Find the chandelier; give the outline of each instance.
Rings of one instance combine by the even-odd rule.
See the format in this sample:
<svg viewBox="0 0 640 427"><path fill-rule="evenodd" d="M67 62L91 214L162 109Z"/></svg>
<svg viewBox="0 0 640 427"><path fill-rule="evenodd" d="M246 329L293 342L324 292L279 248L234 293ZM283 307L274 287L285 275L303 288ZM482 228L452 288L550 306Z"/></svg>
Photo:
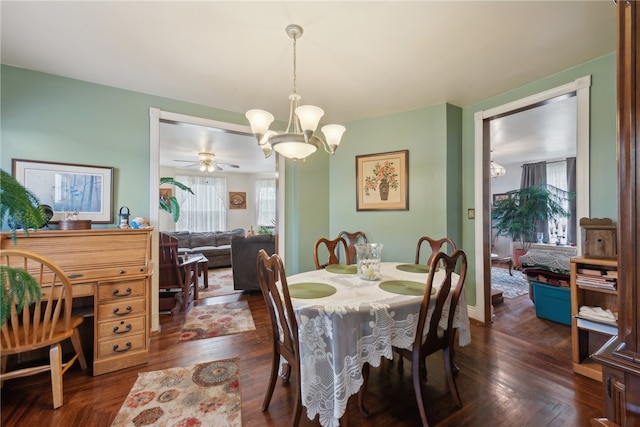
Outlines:
<svg viewBox="0 0 640 427"><path fill-rule="evenodd" d="M506 174L506 169L492 160L490 162L490 174L492 178L503 176Z"/></svg>
<svg viewBox="0 0 640 427"><path fill-rule="evenodd" d="M289 95L290 105L288 124L284 133L268 130L275 117L267 111L255 109L247 111L246 116L250 123L251 129L264 153L268 159L273 150L286 157L294 160L303 159L312 154L322 145L327 153L334 154L341 140L346 127L335 124L326 125L321 128L327 142L323 140L315 132L319 122L324 113L321 108L310 105L300 105L301 96L296 93L296 42L303 32L303 27L294 24L286 26L286 32L293 40L293 92Z"/></svg>
<svg viewBox="0 0 640 427"><path fill-rule="evenodd" d="M202 172L208 173L212 172L216 169L214 161L215 157L213 153L201 152L199 155L199 164L200 162L199 170Z"/></svg>

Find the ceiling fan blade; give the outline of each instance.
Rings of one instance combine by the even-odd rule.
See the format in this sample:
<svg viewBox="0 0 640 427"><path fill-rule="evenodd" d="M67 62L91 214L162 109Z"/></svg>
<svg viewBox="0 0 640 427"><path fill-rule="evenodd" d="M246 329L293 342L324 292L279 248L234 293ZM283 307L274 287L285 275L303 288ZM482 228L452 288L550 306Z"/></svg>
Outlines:
<svg viewBox="0 0 640 427"><path fill-rule="evenodd" d="M217 165L226 166L234 168L239 168L239 165L224 163L216 162Z"/></svg>

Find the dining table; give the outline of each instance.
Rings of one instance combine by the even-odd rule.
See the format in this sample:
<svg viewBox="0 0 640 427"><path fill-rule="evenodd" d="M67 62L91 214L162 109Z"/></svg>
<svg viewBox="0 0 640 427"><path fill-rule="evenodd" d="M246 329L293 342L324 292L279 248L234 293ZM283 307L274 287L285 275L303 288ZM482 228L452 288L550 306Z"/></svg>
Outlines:
<svg viewBox="0 0 640 427"><path fill-rule="evenodd" d="M345 413L349 397L357 393L363 384L362 368L367 363L375 367L379 366L383 357L393 360L392 347L411 349L416 330L419 310L424 293L429 267L425 265L407 264L395 262L382 262L377 280L365 280L360 278L355 265L330 265L323 269L304 272L287 276L287 281L299 330L301 399L310 421L318 414L320 424L325 427L339 426L340 419ZM453 325L458 331L458 343L461 347L471 342L468 314L464 291L459 300ZM444 273L441 268L434 273L433 292L438 292ZM446 329L449 303L447 302L438 326ZM427 328L436 300L432 298L429 306ZM457 282L458 276L454 274L452 289Z"/></svg>

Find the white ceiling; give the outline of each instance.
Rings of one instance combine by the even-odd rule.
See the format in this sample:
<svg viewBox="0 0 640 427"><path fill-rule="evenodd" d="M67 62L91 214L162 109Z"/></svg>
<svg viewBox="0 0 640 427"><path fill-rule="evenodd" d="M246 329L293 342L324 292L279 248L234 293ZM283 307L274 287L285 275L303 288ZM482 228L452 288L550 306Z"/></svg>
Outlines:
<svg viewBox="0 0 640 427"><path fill-rule="evenodd" d="M292 41L283 30L291 22L304 26L304 33L298 42L297 84L304 103L317 105L325 109L324 123L341 123L448 102L460 106L472 104L611 52L615 51L615 5L610 1L446 1L305 2L151 1L129 2L95 1L3 1L1 5L1 61L5 64L238 112L254 108L264 108L286 123L289 93L292 87ZM234 154L214 148L221 161L233 163ZM197 132L177 139L202 138ZM183 150L175 158L198 154Z"/></svg>

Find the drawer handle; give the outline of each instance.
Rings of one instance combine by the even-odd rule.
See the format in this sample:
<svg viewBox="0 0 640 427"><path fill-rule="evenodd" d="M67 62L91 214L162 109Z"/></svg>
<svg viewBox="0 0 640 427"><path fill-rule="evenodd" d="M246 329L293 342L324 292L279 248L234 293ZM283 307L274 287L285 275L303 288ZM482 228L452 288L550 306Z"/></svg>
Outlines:
<svg viewBox="0 0 640 427"><path fill-rule="evenodd" d="M125 274L125 271L124 270L120 270L119 273L121 275Z"/></svg>
<svg viewBox="0 0 640 427"><path fill-rule="evenodd" d="M127 324L124 326L125 330L120 330L120 326L117 325L113 327L113 333L116 334L122 334L127 333L131 331L132 326L131 324Z"/></svg>
<svg viewBox="0 0 640 427"><path fill-rule="evenodd" d="M117 344L116 343L113 347L113 351L119 353L125 352L130 350L131 348L131 342L128 342L124 345L127 347L123 349L119 349L119 345Z"/></svg>
<svg viewBox="0 0 640 427"><path fill-rule="evenodd" d="M125 315L130 314L132 310L131 306L127 306L126 308L126 312L122 313L119 312L120 308L118 307L114 308L113 310L113 314L116 315L122 316Z"/></svg>
<svg viewBox="0 0 640 427"><path fill-rule="evenodd" d="M119 294L120 290L119 289L115 289L113 292L113 296L118 297L125 297L131 295L131 288L128 287L125 294Z"/></svg>
<svg viewBox="0 0 640 427"><path fill-rule="evenodd" d="M69 277L67 278L71 279L75 279L83 277L83 274L72 274L67 276Z"/></svg>

